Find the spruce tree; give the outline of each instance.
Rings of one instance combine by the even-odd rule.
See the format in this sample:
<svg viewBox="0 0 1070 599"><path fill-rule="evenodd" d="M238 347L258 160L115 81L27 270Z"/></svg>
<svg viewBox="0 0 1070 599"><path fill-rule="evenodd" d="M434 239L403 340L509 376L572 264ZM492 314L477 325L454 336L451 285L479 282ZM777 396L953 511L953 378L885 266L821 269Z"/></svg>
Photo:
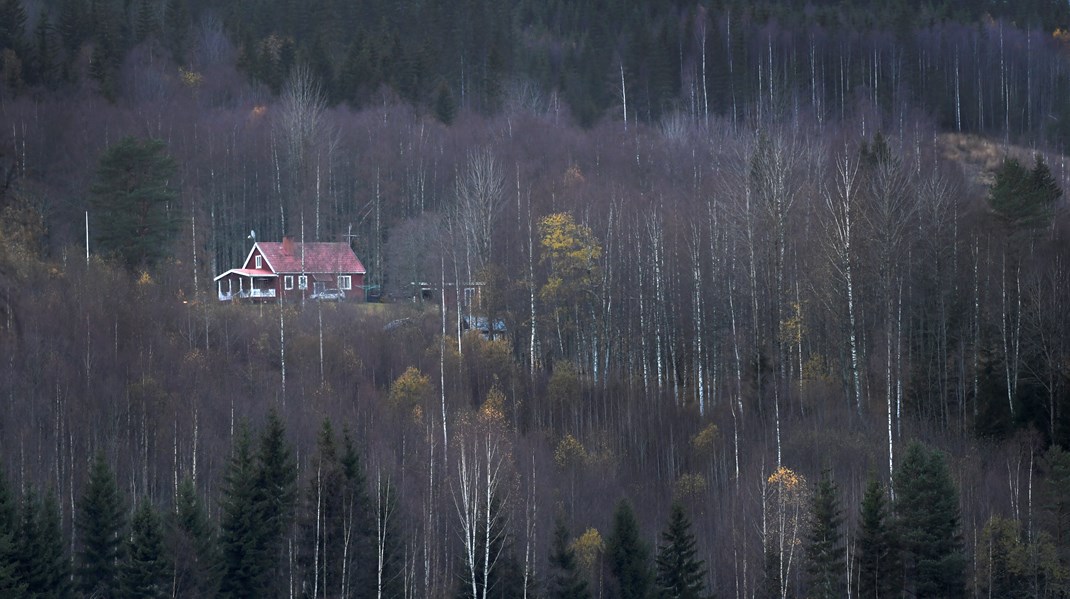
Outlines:
<svg viewBox="0 0 1070 599"><path fill-rule="evenodd" d="M568 529L562 517L558 516L554 529L550 555L550 571L546 597L553 599L588 599L590 594L586 580L578 565L574 549L570 546Z"/></svg>
<svg viewBox="0 0 1070 599"><path fill-rule="evenodd" d="M54 494L50 491L43 500L31 489L24 497L20 517L18 539L16 543L18 584L25 586L25 596L36 597L66 598L72 595L70 582L71 566L65 550L58 503Z"/></svg>
<svg viewBox="0 0 1070 599"><path fill-rule="evenodd" d="M176 596L213 596L218 586L217 570L219 565L218 554L212 528L191 478L185 477L179 485L176 509L170 518L168 536L174 565Z"/></svg>
<svg viewBox="0 0 1070 599"><path fill-rule="evenodd" d="M381 564L381 569L375 572L376 591L385 597L404 596L404 547L402 538L403 528L398 502L398 491L388 479L378 483L376 504L377 520L373 541L375 558L374 563Z"/></svg>
<svg viewBox="0 0 1070 599"><path fill-rule="evenodd" d="M342 438L342 450L340 458L340 464L344 480L342 496L342 525L353 532L352 562L348 569L352 570L350 587L361 590L370 590L373 570L371 566L374 560L375 550L373 508L366 483L365 473L359 452L349 430L344 428Z"/></svg>
<svg viewBox="0 0 1070 599"><path fill-rule="evenodd" d="M1061 190L1043 159L1037 156L1033 170L1028 170L1015 158L1006 158L995 174L995 181L989 193L988 202L994 213L1014 232L1037 230L1050 224L1057 201L1061 195Z"/></svg>
<svg viewBox="0 0 1070 599"><path fill-rule="evenodd" d="M285 437L285 428L276 410L272 408L260 440L256 463L257 467L255 507L263 535L260 549L270 588L275 589L283 586L276 583L282 580L284 559L284 539L293 518L297 494L296 480L297 468L289 445Z"/></svg>
<svg viewBox="0 0 1070 599"><path fill-rule="evenodd" d="M622 599L646 599L652 591L653 574L650 566L651 554L649 547L640 537L639 526L628 500L622 500L615 510L612 530L606 544L606 553L618 596Z"/></svg>
<svg viewBox="0 0 1070 599"><path fill-rule="evenodd" d="M490 556L490 567L485 576L482 568L477 568L475 575L475 586L477 590L487 589L485 597L481 592L477 598L472 595L472 579L466 568L462 567L457 594L457 599L515 599L519 599L524 596L524 581L522 569L506 526L507 522L504 517L492 517L489 531L481 520L477 530L475 551L478 556ZM500 497L495 496L491 498L490 514L502 514L504 509Z"/></svg>
<svg viewBox="0 0 1070 599"><path fill-rule="evenodd" d="M331 588L354 588L353 581L362 577L367 585L367 571L371 563L370 555L365 554L362 560L354 562L357 544L352 542L362 536L353 534L352 522L344 522L347 512L344 502L345 480L335 444L333 431L329 420L324 420L317 443L317 450L308 469L309 481L300 518L300 545L299 562L305 573L305 586L317 590L323 589L329 584ZM353 570L354 566L359 567L366 576L360 577ZM366 591L370 590L358 584L355 588ZM350 551L343 551L343 545L349 545ZM340 580L344 574L347 580Z"/></svg>
<svg viewBox="0 0 1070 599"><path fill-rule="evenodd" d="M691 524L681 504L675 502L671 507L669 521L666 529L662 534L662 541L656 560L657 571L656 584L658 596L667 599L698 599L705 596L705 583L706 571L703 560L696 559L696 540L691 531Z"/></svg>
<svg viewBox="0 0 1070 599"><path fill-rule="evenodd" d="M25 584L20 581L18 574L18 554L16 544L19 526L17 506L2 470L0 470L0 596L18 596L25 591Z"/></svg>
<svg viewBox="0 0 1070 599"><path fill-rule="evenodd" d="M126 529L126 513L114 475L102 452L96 456L90 469L89 477L76 520L80 547L77 563L78 590L89 597L95 595L105 597L117 596L118 590L118 567L123 548L122 544Z"/></svg>
<svg viewBox="0 0 1070 599"><path fill-rule="evenodd" d="M1039 504L1044 525L1052 535L1061 561L1070 560L1070 453L1056 445L1051 445L1041 462L1041 467L1044 477L1040 490Z"/></svg>
<svg viewBox="0 0 1070 599"><path fill-rule="evenodd" d="M872 475L869 479L861 504L858 533L856 538L858 566L858 595L865 599L876 599L898 596L902 578L897 545L888 505L883 487Z"/></svg>
<svg viewBox="0 0 1070 599"><path fill-rule="evenodd" d="M906 574L905 588L913 597L950 599L965 596L965 559L960 534L958 495L950 476L944 456L939 451L929 450L917 442L911 442L895 473L894 479L896 491L895 509Z"/></svg>
<svg viewBox="0 0 1070 599"><path fill-rule="evenodd" d="M169 51L174 62L181 65L186 63L186 57L189 41L189 33L191 22L187 0L168 0L164 11L163 26L163 38L164 44Z"/></svg>
<svg viewBox="0 0 1070 599"><path fill-rule="evenodd" d="M257 472L248 429L243 425L237 434L224 478L220 532L221 568L220 593L223 597L250 598L262 596L266 591L267 568L262 550L262 537L265 533L257 510Z"/></svg>
<svg viewBox="0 0 1070 599"><path fill-rule="evenodd" d="M25 39L27 16L20 0L0 0L0 50L9 49L25 61Z"/></svg>
<svg viewBox="0 0 1070 599"><path fill-rule="evenodd" d="M811 524L807 540L807 570L809 589L808 596L813 598L836 599L845 595L846 588L844 578L845 569L844 560L845 551L840 530L843 519L839 501L837 488L826 469L812 497L811 510Z"/></svg>
<svg viewBox="0 0 1070 599"><path fill-rule="evenodd" d="M156 599L170 596L171 592L169 564L164 552L163 534L159 516L149 500L143 500L135 512L131 524L131 534L127 542L125 557L120 570L120 586L123 597L130 599Z"/></svg>

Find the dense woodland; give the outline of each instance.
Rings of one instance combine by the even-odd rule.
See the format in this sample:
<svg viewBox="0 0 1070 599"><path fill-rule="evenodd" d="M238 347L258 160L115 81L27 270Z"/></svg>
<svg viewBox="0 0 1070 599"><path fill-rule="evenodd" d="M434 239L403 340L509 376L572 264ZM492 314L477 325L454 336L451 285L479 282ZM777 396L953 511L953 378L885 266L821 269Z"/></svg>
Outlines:
<svg viewBox="0 0 1070 599"><path fill-rule="evenodd" d="M1064 2L462 2L0 0L0 595L40 597L1066 597L1070 592L1070 222L1064 190L1070 188L1070 9ZM222 304L211 279L246 257L251 229L259 240L350 241L384 295L383 304ZM479 304L461 307L412 292L413 280L439 287L483 282ZM490 340L464 327L465 316L505 324Z"/></svg>

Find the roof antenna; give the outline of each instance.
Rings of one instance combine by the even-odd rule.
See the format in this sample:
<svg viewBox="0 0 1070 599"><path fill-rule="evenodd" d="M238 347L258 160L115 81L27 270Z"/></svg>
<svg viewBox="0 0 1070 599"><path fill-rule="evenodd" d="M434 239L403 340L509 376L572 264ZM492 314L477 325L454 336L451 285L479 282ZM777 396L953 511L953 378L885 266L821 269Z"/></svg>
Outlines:
<svg viewBox="0 0 1070 599"><path fill-rule="evenodd" d="M254 244L256 239L255 230L251 230L249 235L247 239L250 239L254 241Z"/></svg>

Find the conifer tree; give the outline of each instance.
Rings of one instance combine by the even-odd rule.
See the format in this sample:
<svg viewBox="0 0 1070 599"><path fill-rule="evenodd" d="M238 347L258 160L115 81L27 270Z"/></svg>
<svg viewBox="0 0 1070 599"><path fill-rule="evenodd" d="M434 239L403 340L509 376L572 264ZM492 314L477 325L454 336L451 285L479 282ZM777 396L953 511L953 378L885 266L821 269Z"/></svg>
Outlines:
<svg viewBox="0 0 1070 599"><path fill-rule="evenodd" d="M490 564L485 576L482 568L476 568L474 586L478 595L474 596L472 590L472 579L463 567L457 594L458 599L519 599L524 596L524 582L523 573L506 526L506 518L491 518L491 528L488 532L482 519L478 527L476 552L480 555L497 556ZM490 514L500 514L504 510L500 497L496 496L491 499ZM485 541L489 539L489 547ZM485 595L481 591L487 590Z"/></svg>
<svg viewBox="0 0 1070 599"><path fill-rule="evenodd" d="M614 513L612 530L606 544L606 553L618 594L621 599L646 599L652 590L653 574L650 566L651 556L649 547L640 537L639 526L628 500L621 500Z"/></svg>
<svg viewBox="0 0 1070 599"><path fill-rule="evenodd" d="M826 469L813 495L811 507L811 527L808 535L807 558L807 569L809 588L808 596L815 598L835 599L845 595L844 574L846 570L844 566L844 548L840 529L843 519L836 486Z"/></svg>
<svg viewBox="0 0 1070 599"><path fill-rule="evenodd" d="M271 589L283 587L274 583L282 579L284 559L283 553L285 536L293 519L297 493L296 481L297 469L290 447L285 437L285 428L274 407L269 413L265 429L261 435L257 457L257 470L255 507L263 534L261 550L267 575Z"/></svg>
<svg viewBox="0 0 1070 599"><path fill-rule="evenodd" d="M1061 561L1070 559L1070 453L1057 445L1051 445L1041 462L1041 468L1045 475L1040 494L1039 504L1047 530L1051 533Z"/></svg>
<svg viewBox="0 0 1070 599"><path fill-rule="evenodd" d="M49 13L43 12L38 18L34 31L34 48L32 56L31 66L27 73L28 80L32 83L40 84L50 87L57 81L56 64L57 58L54 38Z"/></svg>
<svg viewBox="0 0 1070 599"><path fill-rule="evenodd" d="M657 571L656 585L659 597L667 599L698 599L705 596L705 583L706 571L703 560L696 559L696 540L691 531L691 524L681 504L675 502L671 507L669 521L666 529L662 534L662 542L656 559Z"/></svg>
<svg viewBox="0 0 1070 599"><path fill-rule="evenodd" d="M995 181L989 193L988 202L994 213L1014 231L1035 230L1049 224L1053 215L1056 202L1062 194L1061 190L1042 157L1037 156L1034 168L1028 171L1016 158L1006 158L995 174Z"/></svg>
<svg viewBox="0 0 1070 599"><path fill-rule="evenodd" d="M578 565L574 549L570 546L568 530L563 518L559 516L554 529L550 557L550 570L547 596L552 599L586 599L590 597L587 582Z"/></svg>
<svg viewBox="0 0 1070 599"><path fill-rule="evenodd" d="M212 528L191 478L185 476L179 486L176 509L170 518L168 534L174 568L175 589L178 596L213 596L218 586L216 573L218 569L218 554Z"/></svg>
<svg viewBox="0 0 1070 599"><path fill-rule="evenodd" d="M902 578L896 541L892 521L883 487L874 476L870 476L861 504L858 534L856 541L858 560L858 595L866 599L876 599L898 596Z"/></svg>
<svg viewBox="0 0 1070 599"><path fill-rule="evenodd" d="M221 566L220 592L223 597L250 598L261 596L266 590L266 579L268 575L262 548L262 537L265 533L257 508L257 472L248 429L243 425L236 436L224 480L220 534Z"/></svg>
<svg viewBox="0 0 1070 599"><path fill-rule="evenodd" d="M15 52L21 59L25 60L25 39L27 16L20 0L0 0L0 50L9 49Z"/></svg>
<svg viewBox="0 0 1070 599"><path fill-rule="evenodd" d="M95 176L89 202L91 225L98 251L115 255L130 269L150 267L169 254L168 245L178 230L177 192L170 186L176 167L163 142L158 140L141 140L131 137L125 137L103 151Z"/></svg>
<svg viewBox="0 0 1070 599"><path fill-rule="evenodd" d="M894 475L896 494L895 509L906 575L906 589L912 596L920 598L952 598L965 596L965 559L960 534L958 494L952 481L943 454L938 451L927 449L918 442L911 442Z"/></svg>
<svg viewBox="0 0 1070 599"><path fill-rule="evenodd" d="M70 579L71 569L70 562L65 552L58 503L53 493L49 492L43 500L31 489L24 497L20 517L18 538L16 543L17 563L17 573L20 585L24 586L26 596L37 597L66 598L72 596Z"/></svg>
<svg viewBox="0 0 1070 599"><path fill-rule="evenodd" d="M135 512L131 524L131 534L127 542L125 557L120 570L120 587L123 597L131 599L156 599L170 596L169 564L165 554L162 529L159 516L149 500L143 500Z"/></svg>
<svg viewBox="0 0 1070 599"><path fill-rule="evenodd" d="M316 594L322 593L333 594L339 589L352 589L356 580L363 578L364 585L357 583L356 588L367 591L367 571L370 564L370 555L364 554L360 560L355 560L360 549L367 546L366 540L354 530L354 523L345 521L349 512L345 503L345 478L338 454L330 421L324 420L317 443L317 451L309 467L309 480L300 521L300 562L305 574L304 585ZM363 577L353 571L354 567L360 567ZM359 525L366 526L362 520Z"/></svg>
<svg viewBox="0 0 1070 599"><path fill-rule="evenodd" d="M18 576L18 556L16 544L19 523L16 503L2 470L0 470L0 596L18 596L25 591L25 584L21 582Z"/></svg>
<svg viewBox="0 0 1070 599"><path fill-rule="evenodd" d="M123 542L126 530L126 513L114 475L104 456L103 452L99 452L91 465L89 477L76 520L80 549L77 562L78 590L88 596L110 597L117 595L119 587L119 563L122 556Z"/></svg>
<svg viewBox="0 0 1070 599"><path fill-rule="evenodd" d="M141 42L156 33L158 26L158 20L149 1L150 0L141 0L138 6L137 18L135 32L135 38L137 42Z"/></svg>
<svg viewBox="0 0 1070 599"><path fill-rule="evenodd" d="M402 539L402 526L399 511L397 490L391 482L380 477L377 483L376 496L377 520L372 541L374 546L374 562L378 567L374 573L376 594L385 597L404 596L404 551Z"/></svg>
<svg viewBox="0 0 1070 599"><path fill-rule="evenodd" d="M163 38L165 47L171 52L172 61L180 65L185 64L189 41L189 31L191 22L187 0L168 0L164 12L163 28L164 33Z"/></svg>

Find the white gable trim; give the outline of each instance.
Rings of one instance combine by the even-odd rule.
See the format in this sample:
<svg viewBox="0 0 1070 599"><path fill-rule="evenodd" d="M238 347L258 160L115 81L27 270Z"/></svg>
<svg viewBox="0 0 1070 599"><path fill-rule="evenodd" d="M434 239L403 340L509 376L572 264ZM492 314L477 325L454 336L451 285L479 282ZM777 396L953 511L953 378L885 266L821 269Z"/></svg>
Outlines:
<svg viewBox="0 0 1070 599"><path fill-rule="evenodd" d="M272 272L276 272L276 271L261 248L259 248L259 242L253 244L253 246L247 256L243 264L242 269L249 268L249 264L254 252L259 249L264 262L267 263L268 267Z"/></svg>

